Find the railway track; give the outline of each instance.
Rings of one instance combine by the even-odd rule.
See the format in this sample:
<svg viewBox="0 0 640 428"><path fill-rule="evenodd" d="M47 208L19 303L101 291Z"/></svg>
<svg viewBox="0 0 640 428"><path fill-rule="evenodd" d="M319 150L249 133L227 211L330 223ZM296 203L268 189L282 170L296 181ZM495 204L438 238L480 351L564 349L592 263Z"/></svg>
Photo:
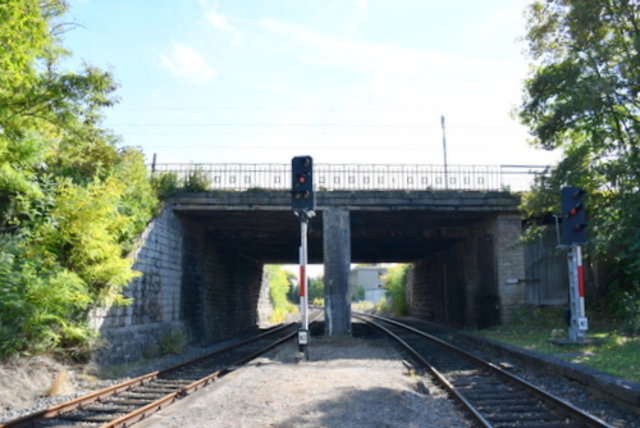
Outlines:
<svg viewBox="0 0 640 428"><path fill-rule="evenodd" d="M483 427L610 427L610 425L563 400L510 373L491 363L483 360L437 337L408 325L394 320L367 314L353 313L354 317L376 328L396 341L411 357L417 364L431 373L468 412Z"/></svg>
<svg viewBox="0 0 640 428"><path fill-rule="evenodd" d="M177 400L207 385L237 368L296 336L300 324L295 323L277 326L258 335L173 367L144 375L87 395L14 420L0 425L0 428L41 427L99 426L104 428L127 427L166 407Z"/></svg>

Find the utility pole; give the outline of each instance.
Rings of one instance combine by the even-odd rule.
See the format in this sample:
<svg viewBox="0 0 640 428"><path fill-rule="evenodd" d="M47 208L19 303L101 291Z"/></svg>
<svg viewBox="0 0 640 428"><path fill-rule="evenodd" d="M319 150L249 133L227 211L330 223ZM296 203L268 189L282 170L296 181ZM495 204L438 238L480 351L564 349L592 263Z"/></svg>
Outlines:
<svg viewBox="0 0 640 428"><path fill-rule="evenodd" d="M445 120L445 116L441 114L442 141L443 145L444 167L444 173L445 189L448 189L448 175L447 152L446 141Z"/></svg>
<svg viewBox="0 0 640 428"><path fill-rule="evenodd" d="M155 153L153 153L151 168L152 175L154 175L156 170L156 166L157 154Z"/></svg>

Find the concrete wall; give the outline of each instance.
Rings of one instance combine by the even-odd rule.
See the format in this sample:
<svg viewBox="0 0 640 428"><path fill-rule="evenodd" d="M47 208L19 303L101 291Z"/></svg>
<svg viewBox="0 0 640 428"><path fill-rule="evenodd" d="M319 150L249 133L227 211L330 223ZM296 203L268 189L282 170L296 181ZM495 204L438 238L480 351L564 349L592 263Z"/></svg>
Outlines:
<svg viewBox="0 0 640 428"><path fill-rule="evenodd" d="M99 344L94 353L95 359L101 363L120 363L140 359L145 351L150 351L160 335L177 330L185 331L186 327L182 314L182 265L183 229L179 220L170 209L166 209L146 229L139 243L137 251L133 255L135 259L134 268L143 274L132 282L123 293L134 300L131 305L100 310L93 313L91 323L100 334Z"/></svg>
<svg viewBox="0 0 640 428"><path fill-rule="evenodd" d="M349 287L349 270L351 259L350 215L347 209L339 207L324 209L323 216L324 274L325 294L325 334L329 336L342 336L351 334L351 311Z"/></svg>

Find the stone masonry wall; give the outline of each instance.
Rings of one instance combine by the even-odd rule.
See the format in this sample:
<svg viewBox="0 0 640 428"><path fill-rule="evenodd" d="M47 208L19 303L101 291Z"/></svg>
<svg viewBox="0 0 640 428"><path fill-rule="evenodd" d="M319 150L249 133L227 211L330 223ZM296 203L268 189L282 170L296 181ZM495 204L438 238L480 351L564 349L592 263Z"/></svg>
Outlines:
<svg viewBox="0 0 640 428"><path fill-rule="evenodd" d="M134 301L129 305L95 311L92 315L92 325L100 334L99 344L94 352L94 358L98 363L107 364L121 363L141 359L146 352L151 352L161 335L178 330L185 332L186 328L181 312L182 252L182 225L171 209L165 208L163 212L149 224L140 240L137 251L132 255L135 259L134 269L142 273L126 288L124 294Z"/></svg>
<svg viewBox="0 0 640 428"><path fill-rule="evenodd" d="M259 321L258 316L258 302L261 288L263 284L263 267L261 263L242 256L234 251L232 247L225 247L224 244L216 243L214 239L208 239L205 245L204 266L204 274L201 292L202 310L202 324L203 331L197 333L206 342L233 334L257 325Z"/></svg>
<svg viewBox="0 0 640 428"><path fill-rule="evenodd" d="M471 228L467 238L452 246L415 262L409 293L409 311L411 315L433 321L478 328L486 328L509 320L515 310L524 304L525 287L522 281L524 277L524 248L519 243L521 231L519 218L514 214L501 214L489 218Z"/></svg>
<svg viewBox="0 0 640 428"><path fill-rule="evenodd" d="M268 282L268 276L265 269L262 278L262 283L260 289L257 306L257 320L259 328L267 328L273 324L268 320L273 310L273 305L271 301L270 294L270 290Z"/></svg>
<svg viewBox="0 0 640 428"><path fill-rule="evenodd" d="M494 225L494 233L496 237L495 248L497 256L497 281L498 279L502 322L508 322L513 315L515 309L522 307L525 303L526 288L524 283L525 273L524 246L518 241L522 235L521 221L517 215L502 214L497 216Z"/></svg>
<svg viewBox="0 0 640 428"><path fill-rule="evenodd" d="M462 259L459 247L454 247L425 258L414 263L411 276L408 278L410 291L409 311L411 315L427 320L463 326L466 325L467 309L467 296L464 288L466 267L461 264Z"/></svg>

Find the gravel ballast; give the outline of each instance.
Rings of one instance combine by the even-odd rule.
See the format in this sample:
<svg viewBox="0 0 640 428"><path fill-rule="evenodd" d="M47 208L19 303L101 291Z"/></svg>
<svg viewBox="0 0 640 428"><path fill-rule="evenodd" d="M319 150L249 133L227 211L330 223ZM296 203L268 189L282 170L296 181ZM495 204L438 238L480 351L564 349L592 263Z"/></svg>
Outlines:
<svg viewBox="0 0 640 428"><path fill-rule="evenodd" d="M182 427L186 426L247 427L317 427L327 426L354 427L459 427L470 426L466 419L441 390L426 380L410 372L402 363L397 353L385 341L350 338L315 337L310 347L310 361L298 359L297 345L290 343L217 381L212 385L180 401L136 425L140 427Z"/></svg>

